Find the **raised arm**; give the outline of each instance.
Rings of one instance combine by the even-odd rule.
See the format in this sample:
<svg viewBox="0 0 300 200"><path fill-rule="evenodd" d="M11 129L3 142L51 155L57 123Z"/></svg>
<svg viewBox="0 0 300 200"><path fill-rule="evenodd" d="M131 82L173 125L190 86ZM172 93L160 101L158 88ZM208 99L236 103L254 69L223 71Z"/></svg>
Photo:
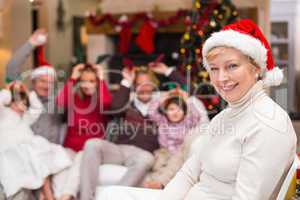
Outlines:
<svg viewBox="0 0 300 200"><path fill-rule="evenodd" d="M122 80L120 85L120 89L114 93L112 100L111 108L112 114L121 114L125 112L126 110L126 109L130 103L130 96L131 90L135 76L135 74L133 71L126 68L124 68L122 72L123 79Z"/></svg>
<svg viewBox="0 0 300 200"><path fill-rule="evenodd" d="M59 110L63 110L66 111L66 109L70 106L69 104L74 100L73 96L73 90L76 82L79 78L81 73L80 70L82 70L84 68L84 64L79 64L75 66L74 65L72 72L72 74L70 78L65 84L62 89L58 92L58 94L56 98L56 103Z"/></svg>
<svg viewBox="0 0 300 200"><path fill-rule="evenodd" d="M153 71L158 74L164 75L164 76L169 78L171 82L178 84L181 86L185 86L189 87L187 89L190 95L191 94L192 94L194 90L190 82L189 84L185 76L181 73L174 67L169 67L163 63L155 63L157 64L150 63L151 69Z"/></svg>
<svg viewBox="0 0 300 200"><path fill-rule="evenodd" d="M26 62L31 53L37 46L42 45L46 42L47 38L46 32L42 29L39 29L33 33L27 42L20 47L15 53L7 64L6 67L6 82L10 82L16 80L20 78L22 65Z"/></svg>
<svg viewBox="0 0 300 200"><path fill-rule="evenodd" d="M208 117L207 112L202 102L199 100L194 96L190 96L187 100L188 109L188 113L187 114L186 119L188 123L189 128L195 127L198 124L208 123L209 121Z"/></svg>
<svg viewBox="0 0 300 200"><path fill-rule="evenodd" d="M21 46L15 53L9 61L6 66L6 82L8 83L12 81L16 80L20 78L22 65L24 64L30 55L34 48L30 43L31 42L27 42Z"/></svg>
<svg viewBox="0 0 300 200"><path fill-rule="evenodd" d="M149 118L157 123L158 125L164 123L166 121L166 117L162 114L164 113L160 113L159 109L162 104L168 99L170 95L170 91L168 92L161 92L159 93L160 97L153 100L152 101L149 106ZM164 137L166 137L165 133L164 135L163 133Z"/></svg>
<svg viewBox="0 0 300 200"><path fill-rule="evenodd" d="M163 114L159 112L159 108L161 104L161 100L157 99L156 99L152 101L149 106L149 110L148 115L149 113L149 118L155 122L159 125L160 124L165 120L165 116L161 115Z"/></svg>
<svg viewBox="0 0 300 200"><path fill-rule="evenodd" d="M98 102L100 105L100 110L103 111L107 110L110 108L112 100L112 97L107 85L107 84L104 77L104 68L103 66L98 64L94 64L93 66L96 70L98 79L99 79L98 88Z"/></svg>

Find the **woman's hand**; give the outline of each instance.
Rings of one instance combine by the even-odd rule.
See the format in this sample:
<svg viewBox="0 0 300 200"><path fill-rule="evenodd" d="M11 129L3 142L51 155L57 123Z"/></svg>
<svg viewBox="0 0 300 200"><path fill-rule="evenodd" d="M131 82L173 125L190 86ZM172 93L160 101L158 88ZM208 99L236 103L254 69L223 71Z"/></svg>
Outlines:
<svg viewBox="0 0 300 200"><path fill-rule="evenodd" d="M11 82L5 86L6 91L7 90L11 90L16 82L17 81L13 81Z"/></svg>
<svg viewBox="0 0 300 200"><path fill-rule="evenodd" d="M11 90L15 91L20 91L24 92L28 94L29 92L28 88L21 82L19 81L14 81L6 85L6 89L9 90L13 89Z"/></svg>
<svg viewBox="0 0 300 200"><path fill-rule="evenodd" d="M81 70L83 69L85 65L83 64L79 64L75 66L74 65L71 77L73 80L78 80L79 79L81 74Z"/></svg>
<svg viewBox="0 0 300 200"><path fill-rule="evenodd" d="M93 65L94 69L96 69L97 73L97 77L101 80L104 80L104 69L103 65L98 64L94 64L96 65Z"/></svg>
<svg viewBox="0 0 300 200"><path fill-rule="evenodd" d="M189 94L185 91L181 89L178 89L178 92L181 97L183 97L184 100L187 100L189 96Z"/></svg>
<svg viewBox="0 0 300 200"><path fill-rule="evenodd" d="M187 100L189 96L189 94L185 91L181 89L178 87L174 89L169 91L168 93L169 97L175 96L179 96L183 98L185 100Z"/></svg>
<svg viewBox="0 0 300 200"><path fill-rule="evenodd" d="M149 65L148 65L152 71L158 74L166 75L164 74L166 74L168 70L168 66L163 63L159 63L151 62L153 63L149 63Z"/></svg>
<svg viewBox="0 0 300 200"><path fill-rule="evenodd" d="M127 68L125 68L122 70L122 74L123 78L131 83L133 83L135 78L135 74L134 70L131 70Z"/></svg>

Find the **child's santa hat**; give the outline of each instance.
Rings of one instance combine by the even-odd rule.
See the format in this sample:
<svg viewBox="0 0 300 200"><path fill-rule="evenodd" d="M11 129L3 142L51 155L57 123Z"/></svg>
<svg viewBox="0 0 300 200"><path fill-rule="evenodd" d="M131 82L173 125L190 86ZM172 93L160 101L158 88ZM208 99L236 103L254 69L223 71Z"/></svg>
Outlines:
<svg viewBox="0 0 300 200"><path fill-rule="evenodd" d="M271 49L269 44L265 37L257 25L248 19L244 19L232 24L227 25L220 32L213 33L211 37L207 39L203 46L202 52L204 65L207 68L209 68L206 56L213 48L221 46L232 47L239 50L244 54L252 58L258 66L262 69L261 76L263 81L266 86L275 86L280 85L283 78L283 72L279 68L274 66L274 62Z"/></svg>
<svg viewBox="0 0 300 200"><path fill-rule="evenodd" d="M47 62L45 56L45 47L43 46L39 46L37 49L38 67L33 70L31 74L31 79L34 79L38 77L43 75L47 75L51 76L56 77L56 73L54 67Z"/></svg>

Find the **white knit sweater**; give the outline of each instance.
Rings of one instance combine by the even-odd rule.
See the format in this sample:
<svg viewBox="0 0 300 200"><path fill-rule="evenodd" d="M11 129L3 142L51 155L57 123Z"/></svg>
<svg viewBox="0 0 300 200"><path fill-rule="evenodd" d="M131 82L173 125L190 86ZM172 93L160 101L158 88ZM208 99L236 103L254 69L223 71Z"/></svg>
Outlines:
<svg viewBox="0 0 300 200"><path fill-rule="evenodd" d="M213 119L207 130L197 145L197 151L184 165L173 180L166 187L159 199L164 200L253 200L265 200L269 199L280 179L291 163L296 152L296 136L290 119L285 111L270 98L268 97L263 88L263 83L260 81L253 86L241 100L230 105Z"/></svg>

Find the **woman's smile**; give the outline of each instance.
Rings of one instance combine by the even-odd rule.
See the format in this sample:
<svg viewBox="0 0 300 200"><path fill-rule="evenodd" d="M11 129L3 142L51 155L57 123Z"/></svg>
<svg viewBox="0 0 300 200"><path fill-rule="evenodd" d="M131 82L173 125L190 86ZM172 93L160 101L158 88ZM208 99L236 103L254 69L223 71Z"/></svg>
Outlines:
<svg viewBox="0 0 300 200"><path fill-rule="evenodd" d="M226 92L230 92L234 90L238 85L238 83L234 83L236 84L225 84L220 87L222 91L228 93Z"/></svg>

